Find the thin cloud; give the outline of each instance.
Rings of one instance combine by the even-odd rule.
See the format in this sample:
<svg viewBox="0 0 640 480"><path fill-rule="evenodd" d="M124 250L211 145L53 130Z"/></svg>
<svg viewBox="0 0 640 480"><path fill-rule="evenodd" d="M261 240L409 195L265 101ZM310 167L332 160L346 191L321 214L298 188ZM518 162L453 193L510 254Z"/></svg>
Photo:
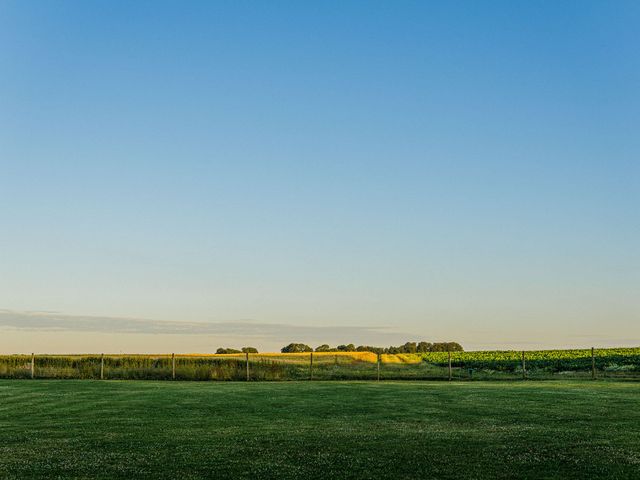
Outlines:
<svg viewBox="0 0 640 480"><path fill-rule="evenodd" d="M299 326L295 325L262 323L249 321L217 322L184 322L115 317L67 315L53 312L19 312L0 309L0 328L9 328L24 331L76 332L97 333L192 335L206 335L230 337L245 337L249 339L271 340L283 342L292 341L336 342L343 343L356 342L382 344L396 343L414 339L414 335L387 328L368 326Z"/></svg>

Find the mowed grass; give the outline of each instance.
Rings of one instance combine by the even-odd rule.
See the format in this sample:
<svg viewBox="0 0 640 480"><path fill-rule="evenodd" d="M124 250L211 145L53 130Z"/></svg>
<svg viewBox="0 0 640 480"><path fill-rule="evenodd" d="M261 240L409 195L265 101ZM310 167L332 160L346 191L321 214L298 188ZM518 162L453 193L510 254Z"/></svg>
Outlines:
<svg viewBox="0 0 640 480"><path fill-rule="evenodd" d="M421 478L455 479L544 478L640 478L640 384L605 382L515 382L511 383L379 382L198 383L194 382L4 380L0 382L0 478L103 478L107 479L170 478L280 478Z"/></svg>

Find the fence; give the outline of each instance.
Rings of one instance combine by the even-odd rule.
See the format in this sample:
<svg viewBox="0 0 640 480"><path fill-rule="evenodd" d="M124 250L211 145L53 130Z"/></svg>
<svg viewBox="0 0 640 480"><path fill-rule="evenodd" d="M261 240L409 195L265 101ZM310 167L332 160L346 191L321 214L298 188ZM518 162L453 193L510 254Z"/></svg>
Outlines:
<svg viewBox="0 0 640 480"><path fill-rule="evenodd" d="M640 348L626 349L546 350L532 351L435 352L422 354L377 354L369 352L320 352L287 354L153 355L0 355L0 378L26 378L164 380L274 381L283 380L513 380L517 379L540 380L559 378L588 379L640 379Z"/></svg>

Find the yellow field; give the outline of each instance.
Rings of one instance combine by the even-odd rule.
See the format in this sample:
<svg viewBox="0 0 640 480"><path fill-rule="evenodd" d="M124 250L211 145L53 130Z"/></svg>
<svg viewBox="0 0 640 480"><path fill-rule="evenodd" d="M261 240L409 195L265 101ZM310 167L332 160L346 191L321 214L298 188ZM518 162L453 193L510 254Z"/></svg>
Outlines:
<svg viewBox="0 0 640 480"><path fill-rule="evenodd" d="M125 353L115 354L110 354L104 353L105 357L116 358L121 357L144 358L165 358L173 356L176 358L231 358L244 359L247 355L244 353L223 354L207 353L198 353L176 354L168 353L146 354L129 354ZM313 352L314 361L320 362L338 359L342 361L377 363L378 355L372 352ZM263 359L277 360L290 363L306 363L310 361L311 352L294 353L266 352L264 353L250 353L249 356L252 361ZM381 363L394 364L416 364L422 362L422 356L419 354L381 354L380 359ZM47 357L66 357L83 358L100 356L95 354L46 354Z"/></svg>

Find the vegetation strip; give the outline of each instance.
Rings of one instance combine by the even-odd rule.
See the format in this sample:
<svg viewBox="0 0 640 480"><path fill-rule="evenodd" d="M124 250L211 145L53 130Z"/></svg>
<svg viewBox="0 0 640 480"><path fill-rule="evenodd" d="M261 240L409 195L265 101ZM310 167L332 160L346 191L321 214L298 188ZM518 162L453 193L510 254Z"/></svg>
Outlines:
<svg viewBox="0 0 640 480"><path fill-rule="evenodd" d="M0 355L0 378L40 378L192 380L233 380L254 381L315 379L320 380L389 380L398 379L435 380L525 379L530 380L572 377L590 379L599 378L640 379L640 348L518 351L437 352L398 354L378 354L371 352L342 352L266 353L212 354L104 355Z"/></svg>

